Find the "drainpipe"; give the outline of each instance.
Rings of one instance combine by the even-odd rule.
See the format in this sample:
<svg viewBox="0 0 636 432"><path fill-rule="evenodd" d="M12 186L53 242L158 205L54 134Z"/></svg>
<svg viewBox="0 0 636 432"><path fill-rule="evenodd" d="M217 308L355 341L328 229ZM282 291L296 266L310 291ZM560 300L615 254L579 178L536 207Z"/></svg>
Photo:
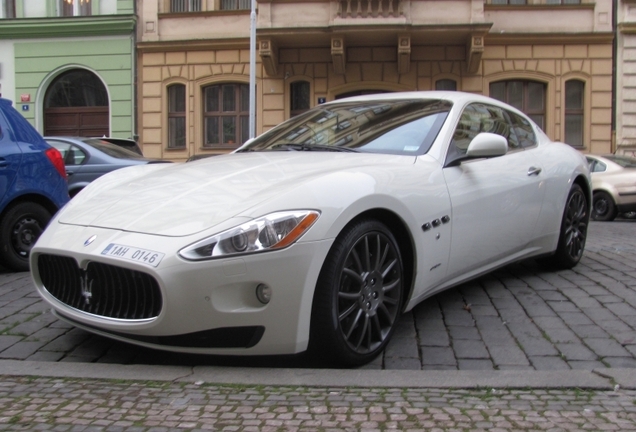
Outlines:
<svg viewBox="0 0 636 432"><path fill-rule="evenodd" d="M611 146L610 150L612 154L616 153L617 149L616 137L617 113L617 69L618 47L618 27L617 23L618 19L618 5L619 1L616 0L611 3L613 3L612 20L613 42L612 76L612 98L611 102L612 106L611 127Z"/></svg>
<svg viewBox="0 0 636 432"><path fill-rule="evenodd" d="M137 38L137 29L139 13L138 9L139 6L137 1L133 1L134 7L134 18L135 22L133 28L132 52L133 78L133 123L132 138L137 144L139 139L138 130L138 92L137 88L138 84L137 57L138 57L136 48Z"/></svg>

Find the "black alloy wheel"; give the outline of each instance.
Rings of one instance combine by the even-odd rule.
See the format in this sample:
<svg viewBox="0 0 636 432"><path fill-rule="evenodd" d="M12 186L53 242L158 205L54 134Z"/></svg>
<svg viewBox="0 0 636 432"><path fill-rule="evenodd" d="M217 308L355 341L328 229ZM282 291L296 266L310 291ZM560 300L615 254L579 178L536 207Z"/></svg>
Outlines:
<svg viewBox="0 0 636 432"><path fill-rule="evenodd" d="M43 231L51 218L51 214L43 207L38 204L30 202L24 202L11 207L6 213L0 222L0 237L3 241L0 245L0 257L6 266L16 271L29 271L29 255L32 248Z"/></svg>
<svg viewBox="0 0 636 432"><path fill-rule="evenodd" d="M593 206L592 219L599 221L613 221L616 217L618 212L615 204L611 196L606 192L602 191L594 192L593 199Z"/></svg>
<svg viewBox="0 0 636 432"><path fill-rule="evenodd" d="M551 263L559 268L566 269L574 267L581 260L584 250L586 241L590 215L588 198L582 189L578 184L574 184L571 189L566 202L557 249L555 254L550 261Z"/></svg>
<svg viewBox="0 0 636 432"><path fill-rule="evenodd" d="M395 238L385 225L375 220L363 220L347 228L336 240L322 269L315 293L311 327L311 345L328 364L342 366L353 366L363 364L371 360L385 348L394 331L401 311L404 285L402 257Z"/></svg>

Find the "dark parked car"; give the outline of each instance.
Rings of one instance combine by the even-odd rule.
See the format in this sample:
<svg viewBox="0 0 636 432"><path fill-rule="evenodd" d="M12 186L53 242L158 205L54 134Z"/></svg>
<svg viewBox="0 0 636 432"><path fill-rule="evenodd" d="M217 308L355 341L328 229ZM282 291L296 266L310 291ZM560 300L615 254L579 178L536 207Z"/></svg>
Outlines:
<svg viewBox="0 0 636 432"><path fill-rule="evenodd" d="M59 151L47 144L42 137L12 105L11 101L0 98L0 263L5 267L18 271L25 271L29 269L29 254L31 249L51 218L69 199L63 161Z"/></svg>
<svg viewBox="0 0 636 432"><path fill-rule="evenodd" d="M101 176L114 170L130 166L152 163L160 163L169 161L149 159L144 157L139 154L116 145L99 138L73 137L63 137L51 136L44 139L61 153L65 164L68 178L68 190L70 197L74 196L92 181Z"/></svg>

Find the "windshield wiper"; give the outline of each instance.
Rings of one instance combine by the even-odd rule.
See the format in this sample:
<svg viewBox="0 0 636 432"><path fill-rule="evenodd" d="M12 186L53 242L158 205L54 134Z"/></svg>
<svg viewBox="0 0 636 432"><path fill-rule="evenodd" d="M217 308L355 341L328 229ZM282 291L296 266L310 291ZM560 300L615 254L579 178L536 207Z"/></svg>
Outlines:
<svg viewBox="0 0 636 432"><path fill-rule="evenodd" d="M307 144L303 143L299 144L295 143L281 143L270 147L271 150L302 151L324 151L347 152L359 152L356 150L351 148L334 146L314 144Z"/></svg>

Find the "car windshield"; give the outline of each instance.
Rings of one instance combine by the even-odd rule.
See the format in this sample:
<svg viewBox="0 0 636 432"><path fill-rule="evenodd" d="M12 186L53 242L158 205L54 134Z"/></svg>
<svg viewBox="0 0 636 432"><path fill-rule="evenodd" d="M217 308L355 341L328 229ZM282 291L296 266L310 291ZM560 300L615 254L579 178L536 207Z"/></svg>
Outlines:
<svg viewBox="0 0 636 432"><path fill-rule="evenodd" d="M238 152L257 151L331 151L366 152L411 155L418 155L426 153L434 141L452 106L451 102L441 100L403 99L401 100L387 100L344 102L318 107L283 123L240 148Z"/></svg>
<svg viewBox="0 0 636 432"><path fill-rule="evenodd" d="M624 168L636 168L636 158L625 156L610 155L606 155L605 158L619 165Z"/></svg>
<svg viewBox="0 0 636 432"><path fill-rule="evenodd" d="M84 139L83 142L88 145L112 157L119 159L144 159L144 157L134 152L111 143L104 141L100 139Z"/></svg>

